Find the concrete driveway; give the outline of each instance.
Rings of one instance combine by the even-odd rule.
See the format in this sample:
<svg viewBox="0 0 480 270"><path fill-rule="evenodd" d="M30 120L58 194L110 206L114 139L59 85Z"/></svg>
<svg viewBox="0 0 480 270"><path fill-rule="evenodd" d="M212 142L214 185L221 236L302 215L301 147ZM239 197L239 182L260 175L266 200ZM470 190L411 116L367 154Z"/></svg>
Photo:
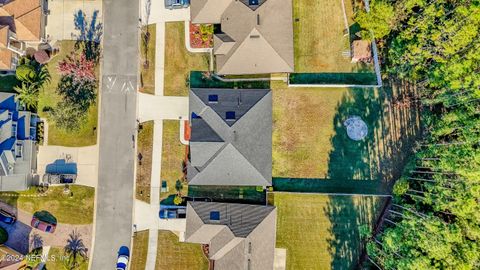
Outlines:
<svg viewBox="0 0 480 270"><path fill-rule="evenodd" d="M74 15L81 9L86 15L89 21L95 10L99 11L97 19L98 22L102 22L102 0L48 0L48 9L51 13L47 18L46 31L47 37L51 40L53 45L58 40L75 40L73 35L79 32L75 30Z"/></svg>
<svg viewBox="0 0 480 270"><path fill-rule="evenodd" d="M81 235L81 237L86 247L90 250L92 242L92 225L77 225L58 223L54 233L47 233L31 227L30 224L33 214L12 207L0 201L0 207L12 213L15 213L17 217L17 222L12 225L1 223L0 224L9 234L9 238L6 245L24 254L25 254L35 248L42 246L56 246L61 247L65 246L70 233L74 230L77 230Z"/></svg>
<svg viewBox="0 0 480 270"><path fill-rule="evenodd" d="M97 144L93 146L81 147L44 146L39 146L39 152L37 156L37 171L40 176L43 176L46 172L48 166L59 160L67 160L67 162L76 164L77 174L77 178L76 183L97 188L98 178L98 171L99 149Z"/></svg>

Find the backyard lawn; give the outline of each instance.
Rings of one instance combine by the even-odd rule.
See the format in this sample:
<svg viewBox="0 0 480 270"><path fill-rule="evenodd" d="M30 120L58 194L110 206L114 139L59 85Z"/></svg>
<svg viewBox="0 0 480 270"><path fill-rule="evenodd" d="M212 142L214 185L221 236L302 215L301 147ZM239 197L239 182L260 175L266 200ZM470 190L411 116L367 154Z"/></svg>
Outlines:
<svg viewBox="0 0 480 270"><path fill-rule="evenodd" d="M165 198L172 194L176 194L175 188L175 184L177 179L183 179L182 162L185 156L186 146L180 143L180 130L179 132L180 125L180 121L172 120L163 120L163 138L161 174L161 179L166 180L169 188L169 193L161 193L161 198ZM188 192L186 183L184 183L184 187L182 192L185 196Z"/></svg>
<svg viewBox="0 0 480 270"><path fill-rule="evenodd" d="M94 130L97 126L97 103L91 106L88 113L87 120L78 131L67 131L57 128L53 122L49 121L48 134L48 145L75 146L86 146L96 144L97 134ZM60 41L56 44L60 47L60 53L54 56L47 66L51 76L51 82L46 85L40 93L38 105L38 114L43 118L48 118L45 109L56 107L57 102L61 101L61 97L56 93L56 89L61 76L57 70L58 64L61 61L74 50L75 41ZM97 66L96 73L98 79L99 73L99 69Z"/></svg>
<svg viewBox="0 0 480 270"><path fill-rule="evenodd" d="M142 157L141 162L137 160L138 164L136 172L136 198L145 202L150 203L150 192L151 180L152 158L153 137L154 123L153 121L149 121L141 124L142 128L138 133L137 152L137 157L140 153Z"/></svg>
<svg viewBox="0 0 480 270"><path fill-rule="evenodd" d="M165 36L165 60L164 83L164 96L187 96L189 87L188 84L190 71L209 71L209 54L205 53L191 53L187 51L185 45L184 22L172 22L166 23Z"/></svg>
<svg viewBox="0 0 480 270"><path fill-rule="evenodd" d="M148 250L148 241L149 231L146 230L142 231L136 232L133 238L133 243L130 268L132 270L144 270L145 268Z"/></svg>
<svg viewBox="0 0 480 270"><path fill-rule="evenodd" d="M71 193L65 194L63 186L53 186L49 188L45 196L34 196L39 194L36 187L33 187L26 191L18 192L0 192L0 200L12 206L27 212L32 213L42 210L46 210L56 217L59 223L78 224L89 224L93 223L95 188L77 185L72 185L70 188Z"/></svg>
<svg viewBox="0 0 480 270"><path fill-rule="evenodd" d="M141 86L140 91L144 93L151 94L155 94L155 57L156 35L156 27L155 23L143 28L144 32L148 26L148 32L150 33L150 37L147 44L142 39L141 54ZM148 66L145 65L145 60L148 59Z"/></svg>
<svg viewBox="0 0 480 270"><path fill-rule="evenodd" d="M160 230L158 236L158 242L156 266L155 270L188 270L186 269L204 270L208 270L208 261L203 254L200 244L184 243L178 241L178 236L173 233L174 232Z"/></svg>
<svg viewBox="0 0 480 270"><path fill-rule="evenodd" d="M293 0L294 40L295 68L295 72L351 72L362 68L361 65L352 64L350 56L343 56L341 52L349 51L350 42L348 34L344 36L344 30L353 24L353 12L352 1L344 1L345 5L345 12L347 19L347 27L343 16L342 0L320 0L316 1L300 0Z"/></svg>
<svg viewBox="0 0 480 270"><path fill-rule="evenodd" d="M273 87L273 176L287 178L308 178L343 181L354 180L378 180L386 184L400 175L405 156L411 151L412 143L420 128L418 110L417 106L405 107L397 106L393 100L397 100L407 92L413 90L396 87L388 87L371 89L337 88L287 88L284 83L274 82ZM355 141L348 137L344 123L350 116L359 116L367 124L368 134L363 140ZM378 188L385 188L380 184Z"/></svg>
<svg viewBox="0 0 480 270"><path fill-rule="evenodd" d="M356 196L330 196L315 194L298 194L277 193L268 195L273 197L274 204L277 208L277 237L276 248L287 248L287 270L308 269L312 270L343 269L354 269L360 254L361 240L358 228L362 225L371 225L375 220L381 208L384 199L379 197Z"/></svg>

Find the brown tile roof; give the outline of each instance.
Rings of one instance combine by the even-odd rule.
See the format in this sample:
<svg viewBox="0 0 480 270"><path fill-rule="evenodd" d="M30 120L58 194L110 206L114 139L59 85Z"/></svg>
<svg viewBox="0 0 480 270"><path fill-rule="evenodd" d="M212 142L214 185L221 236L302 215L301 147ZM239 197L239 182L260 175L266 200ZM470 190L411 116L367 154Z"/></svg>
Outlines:
<svg viewBox="0 0 480 270"><path fill-rule="evenodd" d="M39 0L15 0L5 5L0 8L0 16L10 16L14 18L15 28L11 30L16 33L18 39L24 41L36 41L40 40L41 36L41 30L42 8Z"/></svg>
<svg viewBox="0 0 480 270"><path fill-rule="evenodd" d="M10 69L11 67L12 54L14 53L8 49L1 49L0 47L0 70L3 69Z"/></svg>
<svg viewBox="0 0 480 270"><path fill-rule="evenodd" d="M0 48L5 48L7 47L8 37L9 27L7 26L0 26Z"/></svg>

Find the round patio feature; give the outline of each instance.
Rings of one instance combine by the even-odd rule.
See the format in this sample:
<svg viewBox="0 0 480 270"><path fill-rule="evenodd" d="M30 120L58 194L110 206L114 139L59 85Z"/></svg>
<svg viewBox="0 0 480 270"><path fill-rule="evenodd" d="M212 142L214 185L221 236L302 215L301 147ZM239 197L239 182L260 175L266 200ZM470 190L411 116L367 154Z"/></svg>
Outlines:
<svg viewBox="0 0 480 270"><path fill-rule="evenodd" d="M349 138L355 141L359 141L363 139L367 136L368 132L368 128L365 122L358 116L351 116L344 122L344 126L345 126L347 130L347 134Z"/></svg>
<svg viewBox="0 0 480 270"><path fill-rule="evenodd" d="M47 63L50 59L50 58L47 52L43 50L37 50L39 51L35 52L34 57L37 62L41 64L43 64Z"/></svg>

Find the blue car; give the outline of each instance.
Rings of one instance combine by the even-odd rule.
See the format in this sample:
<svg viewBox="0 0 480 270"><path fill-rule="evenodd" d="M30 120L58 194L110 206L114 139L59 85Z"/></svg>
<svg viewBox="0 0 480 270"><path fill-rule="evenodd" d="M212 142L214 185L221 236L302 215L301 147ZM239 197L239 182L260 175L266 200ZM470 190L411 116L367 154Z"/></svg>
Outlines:
<svg viewBox="0 0 480 270"><path fill-rule="evenodd" d="M13 215L7 212L2 209L0 209L0 221L1 221L7 224L12 224L16 222L16 217Z"/></svg>
<svg viewBox="0 0 480 270"><path fill-rule="evenodd" d="M165 0L165 8L172 10L172 9L187 8L190 4L190 0Z"/></svg>
<svg viewBox="0 0 480 270"><path fill-rule="evenodd" d="M159 216L162 219L171 219L182 218L186 218L186 208L185 206L167 205L160 205L160 209Z"/></svg>
<svg viewBox="0 0 480 270"><path fill-rule="evenodd" d="M118 252L117 264L116 269L119 270L126 270L128 265L129 259L129 248L125 246L121 246Z"/></svg>

